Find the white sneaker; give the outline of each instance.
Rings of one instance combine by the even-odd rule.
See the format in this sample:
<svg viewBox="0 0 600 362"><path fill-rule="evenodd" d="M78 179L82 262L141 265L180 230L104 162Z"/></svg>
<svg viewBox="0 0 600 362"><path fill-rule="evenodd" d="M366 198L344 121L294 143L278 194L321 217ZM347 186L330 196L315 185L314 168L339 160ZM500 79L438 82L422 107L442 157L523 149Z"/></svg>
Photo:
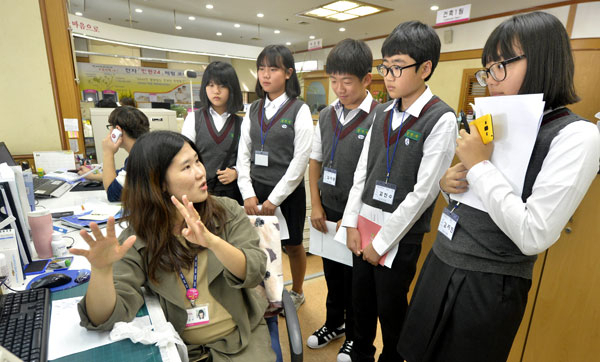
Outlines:
<svg viewBox="0 0 600 362"><path fill-rule="evenodd" d="M337 356L337 362L351 362L351 356L350 356L352 349L353 343L354 342L350 340L346 340L341 347Z"/></svg>
<svg viewBox="0 0 600 362"><path fill-rule="evenodd" d="M345 334L345 329L343 325L333 330L329 330L324 324L322 327L315 331L312 335L308 337L307 342L307 346L311 348L316 349L324 347L334 340L343 337Z"/></svg>
<svg viewBox="0 0 600 362"><path fill-rule="evenodd" d="M301 305L305 303L305 297L303 293L301 294L298 293L292 290L289 291L289 292L292 300L297 311Z"/></svg>

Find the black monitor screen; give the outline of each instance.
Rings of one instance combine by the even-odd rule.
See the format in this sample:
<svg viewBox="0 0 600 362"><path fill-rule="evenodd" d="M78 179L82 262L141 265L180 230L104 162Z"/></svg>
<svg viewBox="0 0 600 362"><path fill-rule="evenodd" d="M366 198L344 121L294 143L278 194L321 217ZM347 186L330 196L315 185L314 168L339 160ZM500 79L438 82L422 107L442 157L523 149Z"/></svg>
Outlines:
<svg viewBox="0 0 600 362"><path fill-rule="evenodd" d="M169 110L171 109L171 104L167 102L151 102L151 108L161 108Z"/></svg>
<svg viewBox="0 0 600 362"><path fill-rule="evenodd" d="M4 142L0 142L0 164L5 162L10 166L15 166L17 165L7 147Z"/></svg>

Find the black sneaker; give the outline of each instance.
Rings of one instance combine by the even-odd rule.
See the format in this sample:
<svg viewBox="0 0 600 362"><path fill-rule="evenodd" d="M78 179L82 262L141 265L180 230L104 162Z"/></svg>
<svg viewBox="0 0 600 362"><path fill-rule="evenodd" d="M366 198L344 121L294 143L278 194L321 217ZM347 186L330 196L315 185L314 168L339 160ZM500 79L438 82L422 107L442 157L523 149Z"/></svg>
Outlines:
<svg viewBox="0 0 600 362"><path fill-rule="evenodd" d="M342 346L339 351L338 355L337 356L337 362L351 362L351 358L350 355L352 350L353 342L352 340L345 340Z"/></svg>
<svg viewBox="0 0 600 362"><path fill-rule="evenodd" d="M345 325L340 326L334 330L329 330L324 324L322 327L315 331L312 335L308 337L307 342L307 346L314 349L323 347L330 343L333 340L343 337L345 334Z"/></svg>

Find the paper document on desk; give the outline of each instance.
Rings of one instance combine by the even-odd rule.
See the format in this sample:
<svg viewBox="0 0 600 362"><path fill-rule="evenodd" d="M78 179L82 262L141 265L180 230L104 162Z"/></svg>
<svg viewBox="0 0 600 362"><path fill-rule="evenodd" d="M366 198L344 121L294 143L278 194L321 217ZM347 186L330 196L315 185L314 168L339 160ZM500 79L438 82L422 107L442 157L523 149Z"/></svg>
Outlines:
<svg viewBox="0 0 600 362"><path fill-rule="evenodd" d="M46 173L54 172L54 171L62 169L66 170L69 169L75 169L74 151L35 151L33 153L36 169L42 169Z"/></svg>
<svg viewBox="0 0 600 362"><path fill-rule="evenodd" d="M483 97L475 99L476 115L492 114L494 132L493 151L490 161L505 177L517 195L521 195L526 173L537 136L544 109L543 94L530 94L526 95ZM450 194L452 199L483 211L488 212L481 200L473 191L469 190L462 194Z"/></svg>
<svg viewBox="0 0 600 362"><path fill-rule="evenodd" d="M58 300L52 302L52 308L50 326L48 360L53 360L62 357L112 343L114 342L109 339L110 332L100 331L92 331L80 326L80 319L77 308L77 304L83 297L75 297L66 299ZM148 316L135 318L145 320L149 326L150 320Z"/></svg>
<svg viewBox="0 0 600 362"><path fill-rule="evenodd" d="M316 255L350 266L352 266L352 252L347 248L345 243L343 244L335 240L337 223L326 220L327 229L327 233L323 233L314 228L311 223L309 216L310 234L310 241L309 252ZM345 228L340 227L341 230L345 232Z"/></svg>

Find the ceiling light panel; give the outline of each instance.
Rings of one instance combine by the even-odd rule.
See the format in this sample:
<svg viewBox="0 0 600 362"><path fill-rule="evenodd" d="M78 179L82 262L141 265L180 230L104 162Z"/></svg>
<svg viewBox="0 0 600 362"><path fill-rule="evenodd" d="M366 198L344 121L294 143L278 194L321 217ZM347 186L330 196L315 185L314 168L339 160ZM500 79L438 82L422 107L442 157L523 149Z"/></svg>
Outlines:
<svg viewBox="0 0 600 362"><path fill-rule="evenodd" d="M306 11L296 14L303 16L307 16L323 20L337 22L341 22L350 20L365 16L373 15L392 10L388 8L383 7L373 4L366 3L361 1L334 1Z"/></svg>
<svg viewBox="0 0 600 362"><path fill-rule="evenodd" d="M337 1L333 3L332 3L322 6L323 8L336 11L341 12L358 7L361 4L355 3L357 2L345 1Z"/></svg>

